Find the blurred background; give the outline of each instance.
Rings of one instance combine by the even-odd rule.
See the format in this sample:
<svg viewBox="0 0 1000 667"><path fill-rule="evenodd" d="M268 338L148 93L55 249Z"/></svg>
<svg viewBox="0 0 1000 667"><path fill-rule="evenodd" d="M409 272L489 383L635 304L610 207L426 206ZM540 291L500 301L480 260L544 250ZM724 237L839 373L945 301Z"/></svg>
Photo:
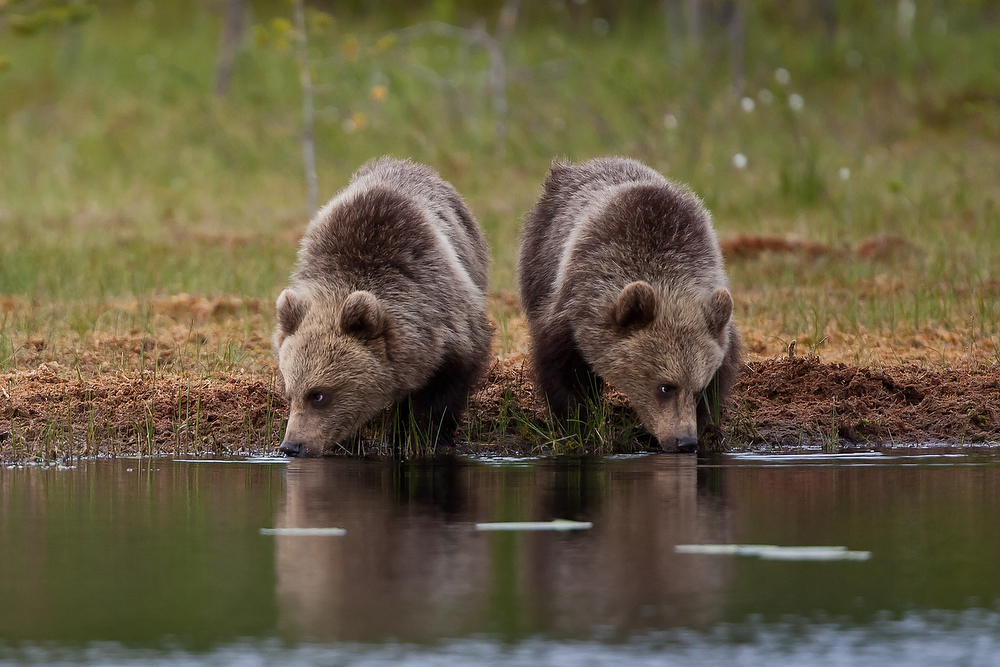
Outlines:
<svg viewBox="0 0 1000 667"><path fill-rule="evenodd" d="M328 200L361 164L383 154L406 157L432 165L464 195L490 238L495 256L493 309L500 328L500 354L517 353L526 343L514 296L516 242L521 218L534 202L551 159L619 154L634 157L692 188L712 211L728 261L737 311L753 359L778 354L796 337L801 348L851 363L948 362L967 354L1000 360L1000 281L1000 3L995 0L488 0L298 2L251 0L100 1L0 0L0 364L6 371L52 361L87 371L108 367L110 337L153 339L152 351L190 343L212 351L216 369L248 368L269 374L273 300L285 282L313 204Z"/></svg>

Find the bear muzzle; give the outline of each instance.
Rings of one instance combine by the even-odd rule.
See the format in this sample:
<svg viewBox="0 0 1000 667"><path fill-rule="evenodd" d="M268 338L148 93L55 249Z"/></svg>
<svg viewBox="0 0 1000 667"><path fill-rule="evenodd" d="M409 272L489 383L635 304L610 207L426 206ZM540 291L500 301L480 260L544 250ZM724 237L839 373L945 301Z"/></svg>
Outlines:
<svg viewBox="0 0 1000 667"><path fill-rule="evenodd" d="M307 411L292 410L286 427L283 440L278 448L280 453L290 457L322 457L331 444L339 441L338 432L330 433L329 425L322 419L322 415L317 415L315 410Z"/></svg>
<svg viewBox="0 0 1000 667"><path fill-rule="evenodd" d="M280 453L290 457L298 457L303 455L304 446L301 443L285 441L281 443L279 449Z"/></svg>
<svg viewBox="0 0 1000 667"><path fill-rule="evenodd" d="M652 431L662 451L684 453L697 453L698 444L696 415L692 404L690 410L681 410L673 411L661 417L656 429ZM682 413L686 417L688 412L691 414L688 418L678 418Z"/></svg>
<svg viewBox="0 0 1000 667"><path fill-rule="evenodd" d="M687 437L685 438L678 438L676 441L676 451L680 453L696 453L698 446L698 438Z"/></svg>
<svg viewBox="0 0 1000 667"><path fill-rule="evenodd" d="M656 438L661 450L666 452L689 453L696 453L698 448L698 438L690 436L681 436L677 437L658 437Z"/></svg>

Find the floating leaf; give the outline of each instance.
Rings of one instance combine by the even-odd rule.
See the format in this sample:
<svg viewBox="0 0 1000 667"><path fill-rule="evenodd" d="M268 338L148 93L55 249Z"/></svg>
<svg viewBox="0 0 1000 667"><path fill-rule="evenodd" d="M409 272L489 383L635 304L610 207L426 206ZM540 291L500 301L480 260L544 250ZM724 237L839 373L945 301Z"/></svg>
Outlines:
<svg viewBox="0 0 1000 667"><path fill-rule="evenodd" d="M870 551L851 551L843 546L793 546L722 544L688 544L675 546L675 552L683 554L747 556L756 557L764 560L803 561L865 561L870 559L872 555Z"/></svg>
<svg viewBox="0 0 1000 667"><path fill-rule="evenodd" d="M285 536L338 537L346 534L346 530L341 528L332 527L326 528L314 527L316 528L260 528L260 535L271 536Z"/></svg>
<svg viewBox="0 0 1000 667"><path fill-rule="evenodd" d="M557 519L546 522L539 521L531 522L509 522L477 523L475 527L479 531L551 531L588 530L594 525L590 522L585 522Z"/></svg>

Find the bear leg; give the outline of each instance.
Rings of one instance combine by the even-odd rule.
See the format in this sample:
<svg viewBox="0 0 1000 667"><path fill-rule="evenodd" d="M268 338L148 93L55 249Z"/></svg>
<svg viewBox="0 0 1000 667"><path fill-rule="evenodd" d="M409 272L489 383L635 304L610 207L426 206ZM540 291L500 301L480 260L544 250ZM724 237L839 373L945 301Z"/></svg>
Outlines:
<svg viewBox="0 0 1000 667"><path fill-rule="evenodd" d="M743 348L739 333L731 322L728 329L729 346L721 367L719 368L697 406L697 428L700 436L709 425L719 426L721 413L728 402L733 387L743 367Z"/></svg>
<svg viewBox="0 0 1000 667"><path fill-rule="evenodd" d="M570 328L560 324L544 328L533 326L531 358L535 381L554 416L564 420L577 405L584 406L599 396L601 383L581 354L576 345Z"/></svg>
<svg viewBox="0 0 1000 667"><path fill-rule="evenodd" d="M456 433L461 415L465 412L471 390L484 374L486 360L484 355L476 354L474 362L457 357L448 357L435 373L421 389L411 394L410 402L414 417L418 424L429 432L436 435L435 448L439 445L450 446Z"/></svg>

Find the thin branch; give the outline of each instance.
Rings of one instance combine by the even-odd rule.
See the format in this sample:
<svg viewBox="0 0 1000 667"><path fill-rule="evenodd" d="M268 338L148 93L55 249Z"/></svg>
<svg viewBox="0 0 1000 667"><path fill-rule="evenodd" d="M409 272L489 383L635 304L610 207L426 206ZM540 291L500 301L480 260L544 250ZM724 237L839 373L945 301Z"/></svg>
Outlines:
<svg viewBox="0 0 1000 667"><path fill-rule="evenodd" d="M687 33L689 41L694 44L699 44L701 39L702 25L702 13L701 0L684 0L684 5Z"/></svg>
<svg viewBox="0 0 1000 667"><path fill-rule="evenodd" d="M429 36L434 36L450 38L471 42L482 47L481 39L485 36L486 39L493 39L484 31L479 31L468 29L437 21L430 21L408 27L395 32L397 39L401 41L414 41Z"/></svg>
<svg viewBox="0 0 1000 667"><path fill-rule="evenodd" d="M484 29L480 28L480 32L484 36L483 41L484 47L488 52L490 63L490 79L495 117L495 145L497 153L502 156L505 151L506 137L506 122L508 110L508 105L506 93L506 71L504 51L499 42L487 36Z"/></svg>
<svg viewBox="0 0 1000 667"><path fill-rule="evenodd" d="M505 149L508 106L506 91L506 65L504 51L500 42L489 35L483 26L479 25L472 29L468 29L437 21L431 21L410 26L395 33L399 41L413 41L429 36L435 36L454 39L477 46L486 51L489 59L489 72L495 118L494 134L497 153L502 155ZM515 5L512 18L506 20L516 20L517 11L516 6L520 3L508 2ZM505 4L505 11L510 12Z"/></svg>
<svg viewBox="0 0 1000 667"><path fill-rule="evenodd" d="M745 0L735 0L733 10L728 29L730 52L730 67L731 85L737 94L742 93L745 86L745 70L744 59L746 44L747 22L747 9Z"/></svg>
<svg viewBox="0 0 1000 667"><path fill-rule="evenodd" d="M506 0L501 10L496 31L496 38L501 44L505 43L510 36L517 22L521 0Z"/></svg>

